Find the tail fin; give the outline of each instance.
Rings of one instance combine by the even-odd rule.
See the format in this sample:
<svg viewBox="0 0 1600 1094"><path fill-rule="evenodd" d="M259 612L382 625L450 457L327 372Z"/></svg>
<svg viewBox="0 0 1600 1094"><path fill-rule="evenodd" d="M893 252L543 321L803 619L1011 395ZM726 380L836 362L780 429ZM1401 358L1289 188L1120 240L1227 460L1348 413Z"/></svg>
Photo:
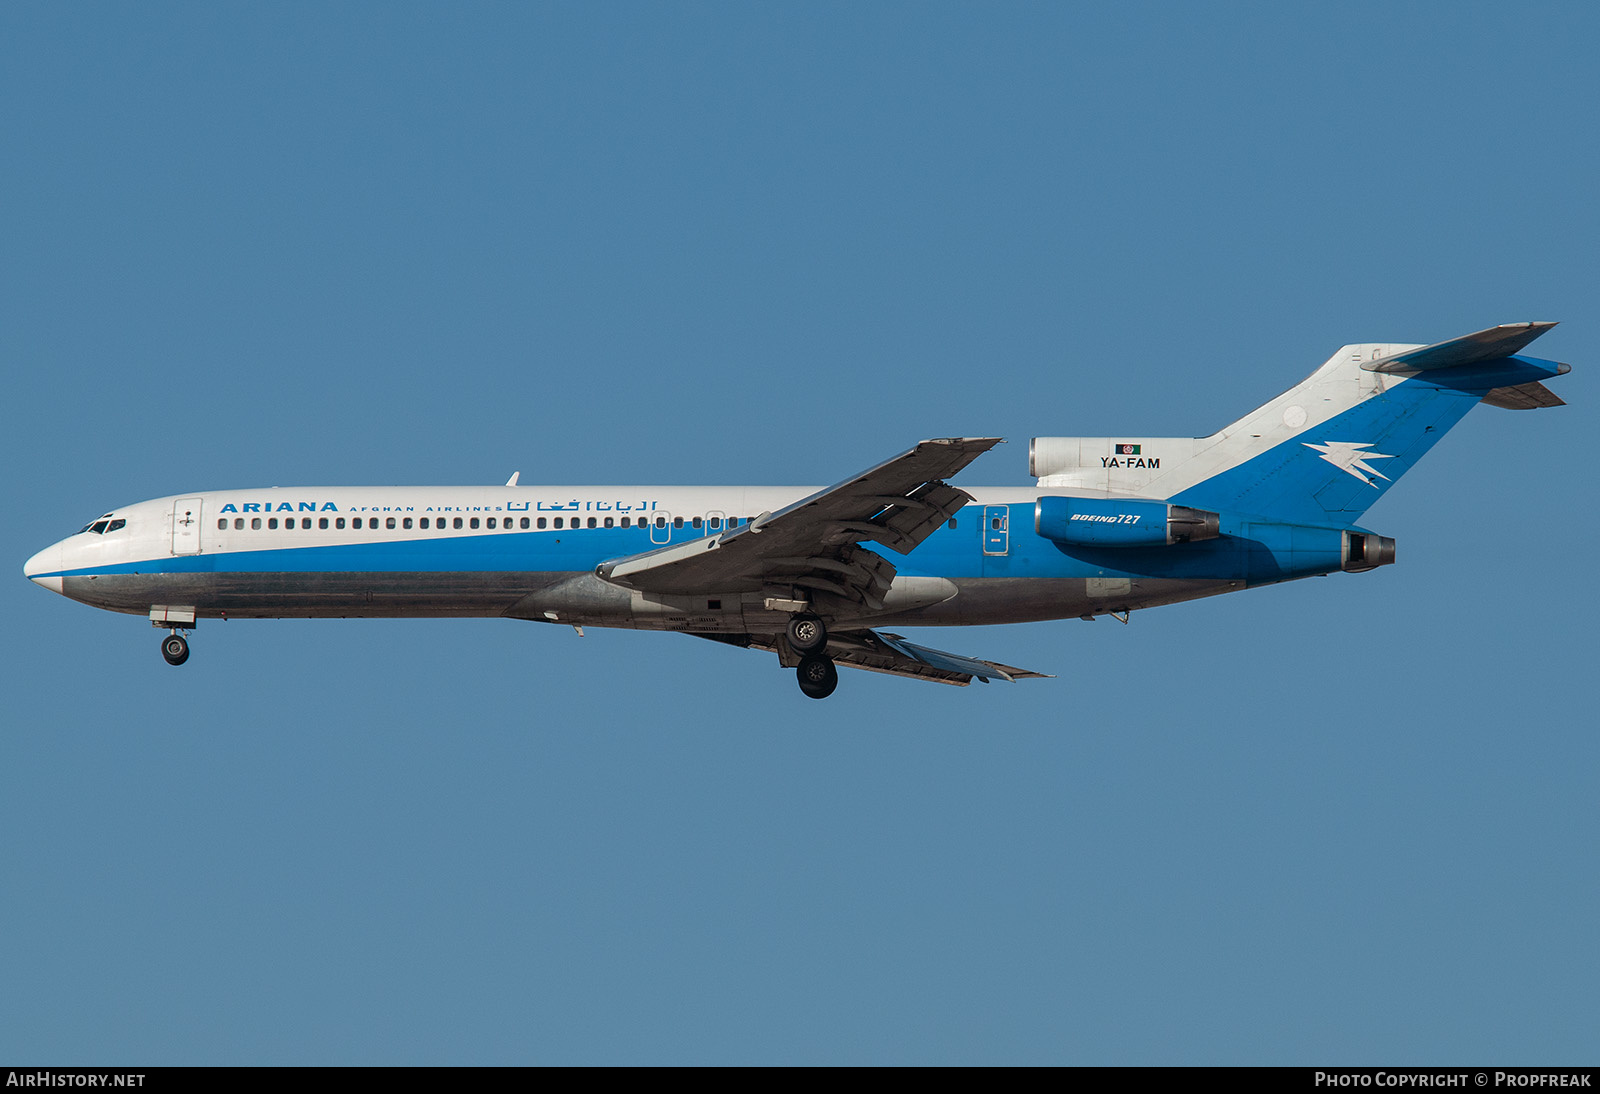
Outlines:
<svg viewBox="0 0 1600 1094"><path fill-rule="evenodd" d="M1181 505L1296 522L1351 524L1479 401L1520 410L1561 404L1540 382L1571 370L1568 365L1515 355L1554 323L1530 323L1500 326L1435 345L1356 344L1344 347L1305 381L1210 437L1191 439L1036 438L1031 455L1039 485L1086 493L1164 498Z"/></svg>

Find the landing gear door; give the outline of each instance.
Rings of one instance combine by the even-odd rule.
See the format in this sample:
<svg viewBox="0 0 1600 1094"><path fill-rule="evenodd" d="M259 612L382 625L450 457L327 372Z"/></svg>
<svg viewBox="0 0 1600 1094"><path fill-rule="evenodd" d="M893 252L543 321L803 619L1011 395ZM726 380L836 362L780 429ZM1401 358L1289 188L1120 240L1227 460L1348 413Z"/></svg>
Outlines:
<svg viewBox="0 0 1600 1094"><path fill-rule="evenodd" d="M202 498L183 498L175 501L172 514L171 541L171 552L175 555L201 553L201 532Z"/></svg>
<svg viewBox="0 0 1600 1094"><path fill-rule="evenodd" d="M983 508L983 554L992 556L1009 554L1009 505L990 505Z"/></svg>

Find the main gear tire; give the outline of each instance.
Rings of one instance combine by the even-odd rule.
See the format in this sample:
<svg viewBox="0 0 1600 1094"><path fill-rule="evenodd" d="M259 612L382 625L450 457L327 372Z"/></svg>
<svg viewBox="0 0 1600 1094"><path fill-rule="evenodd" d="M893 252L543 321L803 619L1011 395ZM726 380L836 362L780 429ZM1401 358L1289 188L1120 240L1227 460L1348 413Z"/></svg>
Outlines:
<svg viewBox="0 0 1600 1094"><path fill-rule="evenodd" d="M801 690L808 698L823 699L831 695L837 687L838 679L837 669L831 658L819 655L808 655L802 659L797 669L797 679Z"/></svg>
<svg viewBox="0 0 1600 1094"><path fill-rule="evenodd" d="M818 616L807 614L792 616L787 625L787 637L790 647L797 653L802 655L820 653L826 646L828 638L825 624Z"/></svg>

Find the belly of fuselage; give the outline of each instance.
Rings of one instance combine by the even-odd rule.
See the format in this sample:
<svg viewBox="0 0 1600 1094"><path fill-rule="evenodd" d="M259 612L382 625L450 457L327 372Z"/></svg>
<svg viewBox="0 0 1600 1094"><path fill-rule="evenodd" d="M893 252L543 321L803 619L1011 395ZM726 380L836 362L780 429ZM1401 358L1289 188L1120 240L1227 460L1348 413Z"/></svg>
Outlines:
<svg viewBox="0 0 1600 1094"><path fill-rule="evenodd" d="M612 586L587 573L471 572L407 572L225 573L80 575L64 579L64 595L101 608L142 616L158 605L194 608L197 618L399 618L508 617L566 624L675 631L770 633L782 630L789 615L765 609L761 594L658 597ZM1211 580L1040 578L956 578L956 594L943 602L903 611L835 616L837 623L866 626L945 626L996 625L1118 613L1209 596L1243 586L1241 582Z"/></svg>

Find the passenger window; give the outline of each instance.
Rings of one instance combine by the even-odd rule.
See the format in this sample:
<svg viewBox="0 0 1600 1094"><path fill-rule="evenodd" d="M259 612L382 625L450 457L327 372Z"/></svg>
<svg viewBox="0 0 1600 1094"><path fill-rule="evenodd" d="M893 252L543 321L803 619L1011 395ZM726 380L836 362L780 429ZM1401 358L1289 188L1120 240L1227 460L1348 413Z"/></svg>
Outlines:
<svg viewBox="0 0 1600 1094"><path fill-rule="evenodd" d="M235 530L243 530L244 526L244 519L241 517L234 519L233 526Z"/></svg>
<svg viewBox="0 0 1600 1094"><path fill-rule="evenodd" d="M279 523L278 518L274 517L268 519L268 526L269 530L277 530Z"/></svg>
<svg viewBox="0 0 1600 1094"><path fill-rule="evenodd" d="M587 520L587 526L590 528L595 528L597 525L597 519L594 517L589 517Z"/></svg>
<svg viewBox="0 0 1600 1094"><path fill-rule="evenodd" d="M604 527L609 528L614 527L614 520L610 517L606 517L604 520Z"/></svg>
<svg viewBox="0 0 1600 1094"><path fill-rule="evenodd" d="M626 528L631 527L630 518L628 517L622 517L621 520L621 527Z"/></svg>
<svg viewBox="0 0 1600 1094"><path fill-rule="evenodd" d="M488 529L496 529L496 518L491 517L487 518L486 525Z"/></svg>
<svg viewBox="0 0 1600 1094"><path fill-rule="evenodd" d="M655 525L658 529L665 528L667 524L665 516L657 516L655 519Z"/></svg>
<svg viewBox="0 0 1600 1094"><path fill-rule="evenodd" d="M403 529L411 529L413 526L413 519L408 517L403 519L402 523Z"/></svg>
<svg viewBox="0 0 1600 1094"><path fill-rule="evenodd" d="M329 519L325 517L320 517L318 523L319 530L327 530L329 526Z"/></svg>
<svg viewBox="0 0 1600 1094"><path fill-rule="evenodd" d="M948 528L953 530L957 528L957 518L951 518L948 522Z"/></svg>
<svg viewBox="0 0 1600 1094"><path fill-rule="evenodd" d="M419 528L426 531L430 525L430 518L425 517L419 519Z"/></svg>
<svg viewBox="0 0 1600 1094"><path fill-rule="evenodd" d="M227 518L222 518L218 520L217 525L218 530L225 530L227 527Z"/></svg>
<svg viewBox="0 0 1600 1094"><path fill-rule="evenodd" d="M717 517L712 517L708 519L708 526L711 531L719 530L721 526L721 520Z"/></svg>
<svg viewBox="0 0 1600 1094"><path fill-rule="evenodd" d="M545 529L547 525L547 520L543 517L538 517L536 525L538 529Z"/></svg>
<svg viewBox="0 0 1600 1094"><path fill-rule="evenodd" d="M478 529L480 526L480 521L478 517L469 518L469 525L471 529Z"/></svg>
<svg viewBox="0 0 1600 1094"><path fill-rule="evenodd" d="M696 529L700 529L703 523L702 518L697 516L692 519L692 527Z"/></svg>
<svg viewBox="0 0 1600 1094"><path fill-rule="evenodd" d="M312 522L311 518L307 517L301 519L301 526L302 530L310 530L312 526Z"/></svg>
<svg viewBox="0 0 1600 1094"><path fill-rule="evenodd" d="M564 518L556 517L553 522L553 527L556 529L561 529L564 525Z"/></svg>
<svg viewBox="0 0 1600 1094"><path fill-rule="evenodd" d="M335 528L340 531L346 527L346 523L345 518L339 517L335 519Z"/></svg>
<svg viewBox="0 0 1600 1094"><path fill-rule="evenodd" d="M520 525L521 529L526 530L530 528L530 518L525 516L520 519Z"/></svg>
<svg viewBox="0 0 1600 1094"><path fill-rule="evenodd" d="M363 518L352 518L351 525L352 529L360 530L363 526Z"/></svg>
<svg viewBox="0 0 1600 1094"><path fill-rule="evenodd" d="M675 517L673 520L673 527L676 529L681 529L684 525L684 519L681 517Z"/></svg>
<svg viewBox="0 0 1600 1094"><path fill-rule="evenodd" d="M458 530L463 527L463 518L459 517L455 517L453 520L453 528Z"/></svg>
<svg viewBox="0 0 1600 1094"><path fill-rule="evenodd" d="M396 528L396 518L390 517L386 519L385 524L386 528L391 530Z"/></svg>
<svg viewBox="0 0 1600 1094"><path fill-rule="evenodd" d="M261 518L257 517L253 517L251 520L251 526L252 530L260 530L262 525Z"/></svg>

